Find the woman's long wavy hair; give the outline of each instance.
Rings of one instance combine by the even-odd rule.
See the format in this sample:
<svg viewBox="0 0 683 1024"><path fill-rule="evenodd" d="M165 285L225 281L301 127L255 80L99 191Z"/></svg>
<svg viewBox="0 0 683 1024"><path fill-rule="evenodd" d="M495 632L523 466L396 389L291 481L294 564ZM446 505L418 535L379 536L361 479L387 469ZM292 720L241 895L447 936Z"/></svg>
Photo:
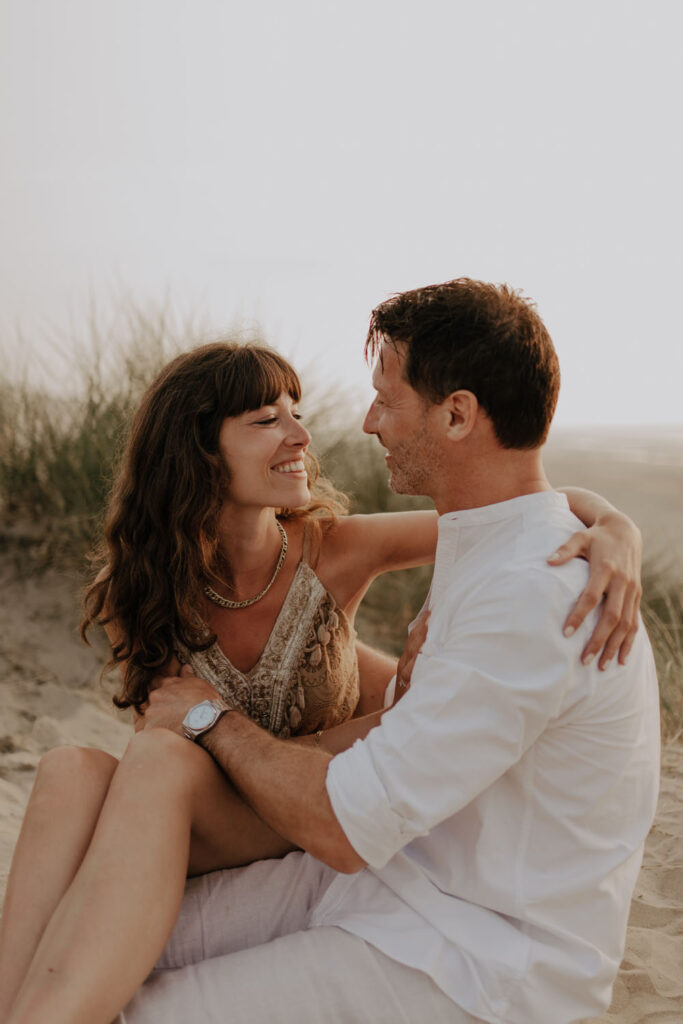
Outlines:
<svg viewBox="0 0 683 1024"><path fill-rule="evenodd" d="M217 525L227 482L227 470L218 452L219 431L224 420L275 402L283 392L300 401L301 384L294 369L275 351L254 344L214 343L178 356L164 368L145 394L135 416L114 484L105 520L104 539L95 556L99 574L86 591L81 635L85 641L92 623L115 624L116 638L109 667L126 662L123 686L113 702L121 709L132 705L139 711L148 697L151 679L172 657L177 640L193 650L204 650L215 640L201 616L204 583L219 562ZM346 499L320 474L315 458L305 455L312 501L302 509L278 510L279 518L334 516L346 511Z"/></svg>

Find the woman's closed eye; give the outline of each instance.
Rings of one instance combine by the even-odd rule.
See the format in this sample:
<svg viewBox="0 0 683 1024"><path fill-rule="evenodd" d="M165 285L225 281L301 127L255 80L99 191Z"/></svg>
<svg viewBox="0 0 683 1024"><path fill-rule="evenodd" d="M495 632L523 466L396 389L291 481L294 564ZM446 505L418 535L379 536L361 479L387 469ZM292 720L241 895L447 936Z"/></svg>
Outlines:
<svg viewBox="0 0 683 1024"><path fill-rule="evenodd" d="M273 424L278 422L279 417L275 416L272 416L256 421L256 425L268 425ZM300 413L292 413L292 418L300 422L303 418Z"/></svg>

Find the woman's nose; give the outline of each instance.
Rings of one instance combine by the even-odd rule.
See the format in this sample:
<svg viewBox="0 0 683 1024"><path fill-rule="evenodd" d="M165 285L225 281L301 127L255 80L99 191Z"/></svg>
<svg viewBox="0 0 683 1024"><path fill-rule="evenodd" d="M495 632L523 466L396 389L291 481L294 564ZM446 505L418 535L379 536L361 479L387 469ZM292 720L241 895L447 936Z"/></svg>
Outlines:
<svg viewBox="0 0 683 1024"><path fill-rule="evenodd" d="M301 422L292 419L293 427L291 433L291 443L298 447L307 447L311 441L311 435Z"/></svg>

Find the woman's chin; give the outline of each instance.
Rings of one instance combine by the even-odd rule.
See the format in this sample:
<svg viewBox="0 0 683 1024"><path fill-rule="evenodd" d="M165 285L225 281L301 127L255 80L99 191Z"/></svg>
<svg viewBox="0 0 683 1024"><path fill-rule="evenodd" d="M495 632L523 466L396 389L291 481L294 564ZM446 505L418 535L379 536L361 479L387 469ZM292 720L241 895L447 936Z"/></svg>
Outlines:
<svg viewBox="0 0 683 1024"><path fill-rule="evenodd" d="M297 508L304 508L310 504L311 500L311 496L310 491L307 486L303 490L301 500L298 504L291 506Z"/></svg>
<svg viewBox="0 0 683 1024"><path fill-rule="evenodd" d="M281 507L293 510L304 508L311 503L311 495L307 484L305 482L303 485L295 488L293 486L290 493L284 501L284 494Z"/></svg>

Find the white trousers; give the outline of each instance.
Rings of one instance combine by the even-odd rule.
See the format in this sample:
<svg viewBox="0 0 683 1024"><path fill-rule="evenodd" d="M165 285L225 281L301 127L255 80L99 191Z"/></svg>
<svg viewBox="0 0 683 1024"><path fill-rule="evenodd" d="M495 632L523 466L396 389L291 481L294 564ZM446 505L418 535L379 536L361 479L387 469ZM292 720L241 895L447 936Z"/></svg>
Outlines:
<svg viewBox="0 0 683 1024"><path fill-rule="evenodd" d="M177 925L155 970L121 1015L122 1024L316 1024L371 1024L476 1024L475 1019L453 1003L426 974L392 960L360 938L335 927L308 928L311 912L334 877L334 872L305 853L292 853L282 860L261 861L244 868L218 872L189 881Z"/></svg>

